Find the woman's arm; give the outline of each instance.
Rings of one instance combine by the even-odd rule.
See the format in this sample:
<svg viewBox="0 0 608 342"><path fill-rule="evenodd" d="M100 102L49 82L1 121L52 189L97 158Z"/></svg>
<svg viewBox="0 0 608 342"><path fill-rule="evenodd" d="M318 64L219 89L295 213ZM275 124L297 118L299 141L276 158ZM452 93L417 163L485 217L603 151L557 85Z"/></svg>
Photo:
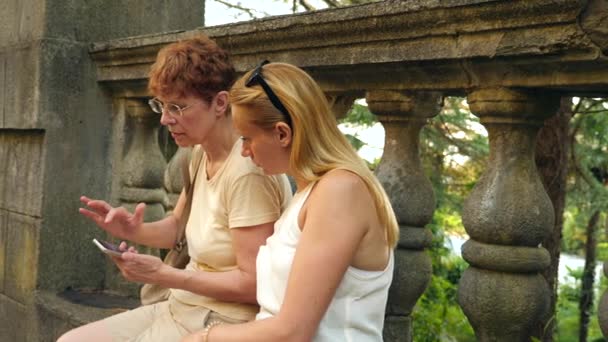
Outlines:
<svg viewBox="0 0 608 342"><path fill-rule="evenodd" d="M256 258L259 247L273 231L273 223L265 223L255 226L236 228L231 231L237 262L237 269L225 272L215 272L193 271L177 269L165 264L157 257L129 251L114 259L122 274L127 280L137 282L158 284L164 287L180 289L225 301L256 304Z"/></svg>
<svg viewBox="0 0 608 342"><path fill-rule="evenodd" d="M168 249L174 247L177 237L178 219L180 219L186 203L186 194L183 189L171 214L161 220L153 222L143 223L138 235L134 238L137 240L130 240L151 247Z"/></svg>
<svg viewBox="0 0 608 342"><path fill-rule="evenodd" d="M306 204L306 215L301 238L294 259L283 304L277 316L267 319L235 326L221 325L212 328L207 339L211 342L252 341L309 341L314 337L320 322L333 298L336 291L360 244L368 229L371 215L375 215L375 210L370 204L371 197L363 181L357 176L346 171L338 170L332 172L321 179L311 194Z"/></svg>
<svg viewBox="0 0 608 342"><path fill-rule="evenodd" d="M198 272L175 269L176 268L167 269L159 278L159 284L167 287L181 289L225 301L249 303L256 304L256 258L259 248L273 232L274 222L269 222L260 225L236 228L230 230L238 268L227 272Z"/></svg>

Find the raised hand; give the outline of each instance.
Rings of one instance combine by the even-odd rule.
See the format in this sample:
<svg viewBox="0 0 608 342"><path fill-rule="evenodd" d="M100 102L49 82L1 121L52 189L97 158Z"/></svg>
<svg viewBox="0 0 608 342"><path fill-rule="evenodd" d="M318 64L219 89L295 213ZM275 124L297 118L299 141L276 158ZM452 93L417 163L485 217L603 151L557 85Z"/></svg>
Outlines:
<svg viewBox="0 0 608 342"><path fill-rule="evenodd" d="M146 203L138 203L133 214L122 207L113 207L103 200L94 200L82 195L80 201L85 204L86 208L79 208L79 212L93 221L100 227L112 235L121 239L131 240L143 223L143 219Z"/></svg>

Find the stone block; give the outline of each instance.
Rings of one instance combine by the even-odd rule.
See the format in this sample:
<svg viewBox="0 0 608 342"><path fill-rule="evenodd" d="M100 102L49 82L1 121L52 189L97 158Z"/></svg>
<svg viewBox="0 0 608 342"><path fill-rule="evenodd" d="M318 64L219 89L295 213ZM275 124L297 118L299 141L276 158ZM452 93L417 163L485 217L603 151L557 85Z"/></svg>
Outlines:
<svg viewBox="0 0 608 342"><path fill-rule="evenodd" d="M32 130L0 130L0 165L2 177L0 181L0 209L5 209L12 212L35 217L41 217L41 206L43 195L43 175L44 171L43 152L43 143L44 135L42 131Z"/></svg>
<svg viewBox="0 0 608 342"><path fill-rule="evenodd" d="M40 48L36 42L29 45L22 45L5 51L3 56L4 62L4 78L0 81L3 82L4 97L2 111L4 115L1 128L14 128L18 129L39 128L38 108L39 86L37 85L39 77L39 67L40 63L37 60Z"/></svg>
<svg viewBox="0 0 608 342"><path fill-rule="evenodd" d="M4 19L0 21L0 50L4 47L15 45L20 42L30 41L42 36L44 24L43 16L45 12L41 3L35 0L4 0L0 2L0 17Z"/></svg>
<svg viewBox="0 0 608 342"><path fill-rule="evenodd" d="M26 337L27 332L28 314L27 307L15 301L10 298L0 294L0 317L2 317L0 325L0 341L29 341Z"/></svg>
<svg viewBox="0 0 608 342"><path fill-rule="evenodd" d="M48 21L48 34L53 37L60 37L64 39L84 41L95 41L139 35L196 28L204 25L204 4L197 0L180 0L178 4L172 1L163 0L127 1L112 0L100 1L88 1L54 0L51 6L47 6L48 17L53 19Z"/></svg>
<svg viewBox="0 0 608 342"><path fill-rule="evenodd" d="M7 220L7 241L10 241L6 249L5 272L11 276L5 279L5 295L18 302L24 304L29 304L33 298L33 294L36 287L36 282L38 258L38 238L41 221L40 219L18 214L9 213Z"/></svg>
<svg viewBox="0 0 608 342"><path fill-rule="evenodd" d="M52 292L46 291L38 291L36 296L34 308L35 312L35 316L38 326L39 336L32 337L26 341L53 342L65 332L79 326L106 318L106 317L120 313L126 310L126 307L100 308L70 301Z"/></svg>
<svg viewBox="0 0 608 342"><path fill-rule="evenodd" d="M2 53L0 49L0 129L4 127L5 115L6 117L5 110L5 93L7 90L8 86L5 81L6 77L6 70L5 53Z"/></svg>

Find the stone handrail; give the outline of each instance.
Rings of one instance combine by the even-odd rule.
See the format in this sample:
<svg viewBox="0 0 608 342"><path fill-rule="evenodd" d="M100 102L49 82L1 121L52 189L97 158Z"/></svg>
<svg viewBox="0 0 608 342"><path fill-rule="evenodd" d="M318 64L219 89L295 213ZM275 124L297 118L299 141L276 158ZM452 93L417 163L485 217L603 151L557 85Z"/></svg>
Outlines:
<svg viewBox="0 0 608 342"><path fill-rule="evenodd" d="M608 11L604 2L599 0L583 2L568 0L479 1L481 0L428 1L388 1L344 8L271 18L193 30L135 37L91 44L90 54L97 63L98 80L131 94L145 95L145 81L149 67L160 47L168 43L202 33L207 34L231 52L237 71L242 72L255 66L260 59L289 62L305 68L329 91L346 91L378 89L441 90L460 93L467 89L496 86L523 87L550 87L573 93L605 93L608 89L605 81L608 77L608 30L604 27Z"/></svg>

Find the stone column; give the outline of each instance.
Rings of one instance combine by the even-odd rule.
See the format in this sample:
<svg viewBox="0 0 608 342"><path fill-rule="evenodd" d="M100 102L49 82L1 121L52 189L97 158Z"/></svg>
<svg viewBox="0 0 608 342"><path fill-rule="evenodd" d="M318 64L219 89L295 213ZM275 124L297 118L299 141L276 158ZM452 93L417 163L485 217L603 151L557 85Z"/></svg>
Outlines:
<svg viewBox="0 0 608 342"><path fill-rule="evenodd" d="M147 204L144 221L155 221L163 218L165 214L164 208L168 201L163 185L164 174L167 164L159 147L158 140L159 116L153 112L142 100L127 100L126 107L126 113L132 124L132 132L130 142L124 159L121 164L121 171L120 175L121 181L120 200L122 205L132 211L138 202L144 202Z"/></svg>
<svg viewBox="0 0 608 342"><path fill-rule="evenodd" d="M479 341L529 341L535 325L548 313L550 291L546 282L540 272L550 264L550 257L547 250L539 246L544 237L550 234L554 221L553 207L539 177L534 160L534 152L536 135L544 119L556 113L559 106L559 98L547 93L501 88L475 90L468 95L468 101L472 112L479 117L489 133L490 154L486 170L465 202L462 215L465 228L470 238L462 247L462 256L470 265L459 282L458 301L474 329Z"/></svg>
<svg viewBox="0 0 608 342"><path fill-rule="evenodd" d="M169 207L169 200L163 186L165 172L167 164L158 144L159 115L151 111L145 101L138 99L126 99L124 105L125 118L124 123L125 138L124 157L119 163L119 184L116 191L118 195L118 205L125 207L129 211L133 212L137 203L142 202L146 203L144 218L146 222L162 219L165 215L165 208ZM110 261L106 270L106 288L132 296L138 297L139 284L126 281L117 271L115 266ZM136 246L141 253L159 255L159 250L143 246Z"/></svg>
<svg viewBox="0 0 608 342"><path fill-rule="evenodd" d="M330 103L333 112L337 120L340 120L346 117L354 102L357 98L357 96L353 94L347 93L325 93Z"/></svg>
<svg viewBox="0 0 608 342"><path fill-rule="evenodd" d="M436 93L416 94L405 94L394 91L370 91L366 97L370 110L377 115L386 132L383 157L376 171L377 176L385 188L393 206L400 228L400 236L395 255L395 269L393 282L390 289L384 329L384 341L412 341L412 322L411 313L416 302L428 285L432 272L431 258L423 250L431 244L432 233L424 226L431 221L435 205L435 200L431 183L424 174L419 156L419 132L429 118L438 114L442 104L442 97Z"/></svg>

